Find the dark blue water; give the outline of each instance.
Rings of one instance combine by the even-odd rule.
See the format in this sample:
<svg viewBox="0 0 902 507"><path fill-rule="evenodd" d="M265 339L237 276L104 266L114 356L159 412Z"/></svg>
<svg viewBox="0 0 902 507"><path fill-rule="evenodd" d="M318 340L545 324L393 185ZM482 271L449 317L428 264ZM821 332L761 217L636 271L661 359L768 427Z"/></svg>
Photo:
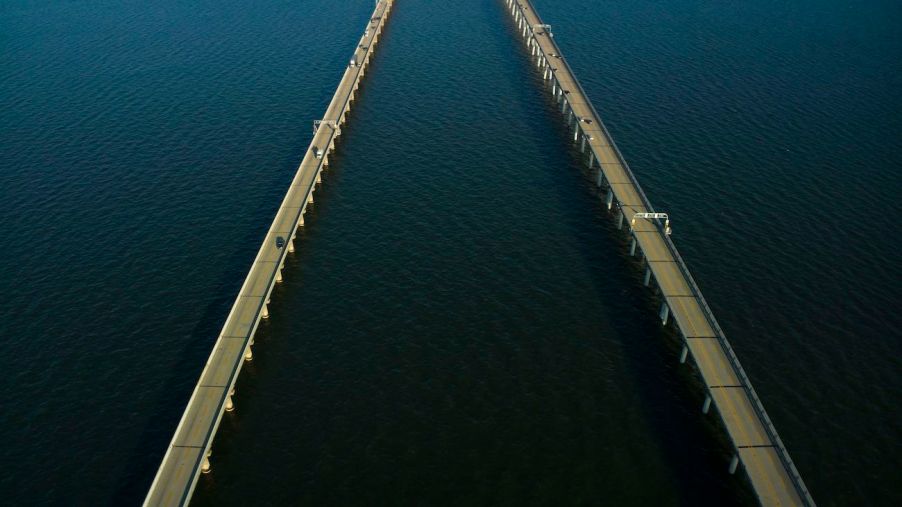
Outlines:
<svg viewBox="0 0 902 507"><path fill-rule="evenodd" d="M654 300L638 287L639 270L625 258L623 238L615 232L498 0L435 2L399 0L301 240L274 298L273 316L260 332L254 360L240 378L236 411L226 417L214 447L214 472L199 482L196 504L423 504L746 504L754 501L743 479L726 475L727 447L715 421L700 416L701 390L688 367L677 367L677 340L654 323ZM4 2L0 9L0 304L2 473L0 498L11 504L133 504L141 501L251 260L332 93L373 3L311 0L289 3ZM703 2L686 0L590 2L536 0L539 8L654 203L674 217L674 238L725 329L816 500L823 505L891 505L899 502L900 304L897 224L902 156L902 45L897 2Z"/></svg>

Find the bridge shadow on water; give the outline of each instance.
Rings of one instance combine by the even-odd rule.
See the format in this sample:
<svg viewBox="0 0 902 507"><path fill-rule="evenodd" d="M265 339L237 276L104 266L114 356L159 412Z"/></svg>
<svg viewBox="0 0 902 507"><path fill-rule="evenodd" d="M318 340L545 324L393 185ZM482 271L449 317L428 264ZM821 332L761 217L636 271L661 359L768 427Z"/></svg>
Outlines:
<svg viewBox="0 0 902 507"><path fill-rule="evenodd" d="M310 143L311 134L301 129L292 140L293 149L279 160L277 165L285 173L284 182L276 185L277 199L261 201L250 213L258 226L248 230L240 240L225 263L225 269L213 293L218 296L204 308L188 337L169 378L160 380L162 385L161 394L149 409L155 416L144 428L136 446L130 451L116 489L109 502L116 506L142 502L152 482L181 417L231 308L279 203ZM340 146L354 133L356 109L353 105L346 115L347 123L342 126L343 134L336 143L337 150L329 156L330 166L323 171L323 183L317 186L316 200L327 200L334 189L329 183L339 178L343 155ZM304 218L306 226L297 230L297 251L285 259L285 274L290 276L300 268L309 253L304 244L308 231L316 227L318 204L310 205ZM226 458L231 451L233 440L231 436L241 426L241 412L225 413L211 447L218 457ZM244 364L236 384L236 392L252 390L262 354L255 352L255 360ZM269 337L269 323L262 320L254 337L255 342L263 346ZM216 486L213 477L202 476L199 480L194 494ZM382 51L376 48L367 67L367 76L378 69ZM324 88L322 110L326 108L334 90L334 82ZM366 94L367 82L366 76L358 86L356 102ZM280 285L273 289L272 300L278 306ZM380 37L380 45L392 32L387 29Z"/></svg>
<svg viewBox="0 0 902 507"><path fill-rule="evenodd" d="M265 234L279 201L261 200L248 214L259 219L251 222L259 226L249 228L234 246L224 265L224 270L213 292L216 296L199 314L195 325L188 336L169 377L159 380L161 393L148 409L153 416L143 430L134 448L128 453L125 467L110 500L111 505L124 505L141 503L148 491L177 426L209 356ZM310 134L302 130L296 135L292 145L297 147L280 159L278 165L286 175L276 191L282 194L294 175L294 171L310 140ZM234 414L225 414L217 434L230 431ZM254 362L244 364L239 378L254 374ZM256 334L257 338L265 337L268 325L262 320ZM303 228L298 231L298 239L302 238ZM203 483L202 479L198 484L199 489Z"/></svg>
<svg viewBox="0 0 902 507"><path fill-rule="evenodd" d="M621 231L614 224L615 210L608 211L604 203L606 189L596 187L594 171L587 168L587 155L580 152L579 146L551 94L551 88L536 65L503 1L497 0L506 22L507 34L515 43L518 56L532 88L518 87L522 95L518 100L539 105L541 113L529 126L536 137L552 133L569 158L564 163L552 153L544 155L546 165L556 171L561 183L553 186L562 202L594 209L592 218L603 231L604 238L590 237L576 220L583 218L577 213L564 218L590 271L593 284L603 293L614 276L619 284L628 287L615 298L610 298L619 317L610 321L621 346L641 402L640 406L652 429L651 434L678 483L679 502L683 505L754 505L758 503L747 477L741 469L732 477L727 470L732 447L714 409L706 417L700 410L704 397L704 385L696 374L691 359L680 366L681 337L671 318L667 326L661 326L657 313L662 299L655 289L643 287L644 268L639 253L634 259L629 257L629 226L626 218ZM615 255L599 255L599 249L616 250ZM540 122L548 122L553 128L544 131ZM566 55L566 45L561 48Z"/></svg>

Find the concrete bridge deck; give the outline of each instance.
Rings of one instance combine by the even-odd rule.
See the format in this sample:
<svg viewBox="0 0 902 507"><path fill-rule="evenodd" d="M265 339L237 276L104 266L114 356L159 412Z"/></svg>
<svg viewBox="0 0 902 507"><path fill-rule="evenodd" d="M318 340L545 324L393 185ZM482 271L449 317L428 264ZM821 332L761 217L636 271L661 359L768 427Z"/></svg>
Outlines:
<svg viewBox="0 0 902 507"><path fill-rule="evenodd" d="M669 225L660 218L635 217L637 213L651 213L655 211L556 44L549 26L542 21L529 0L504 0L531 54L531 61L537 65L574 133L574 140L587 155L590 168L597 168L597 184L607 188L606 205L614 214L619 229L626 220L631 237L631 254L638 252L645 257L645 284L656 283L663 301L659 315L666 326L671 315L683 338L684 345L681 362L690 354L707 389L703 412L707 413L712 403L720 415L734 448L734 455L730 463L730 473L742 464L762 505L803 505L814 506L814 502L731 347L665 229Z"/></svg>
<svg viewBox="0 0 902 507"><path fill-rule="evenodd" d="M210 469L211 446L224 412L233 410L234 385L244 362L252 360L253 337L261 319L267 318L269 298L275 284L282 280L281 271L288 253L293 252L297 228L304 225L303 218L307 205L313 202L314 191L334 146L351 104L393 4L393 0L379 0L362 36L359 41L334 95L288 190L265 237L197 383L144 502L148 506L186 505L190 500L200 475Z"/></svg>

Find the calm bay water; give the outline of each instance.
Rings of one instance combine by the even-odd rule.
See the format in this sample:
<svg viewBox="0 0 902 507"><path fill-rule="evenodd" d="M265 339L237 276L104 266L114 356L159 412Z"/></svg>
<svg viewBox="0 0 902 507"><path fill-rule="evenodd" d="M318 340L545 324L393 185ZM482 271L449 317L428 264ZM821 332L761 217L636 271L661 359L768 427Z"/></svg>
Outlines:
<svg viewBox="0 0 902 507"><path fill-rule="evenodd" d="M753 504L743 479L726 475L727 451L718 427L700 415L701 390L686 367L678 368L676 338L660 329L621 236L613 229L499 1L430 2L399 0L334 160L259 337L254 359L239 380L236 412L226 417L214 448L214 472L199 483L196 504L574 504ZM311 1L280 2L5 2L0 8L0 337L3 346L0 433L4 436L0 498L11 504L133 504L141 501L241 281L329 98L372 3ZM900 500L900 304L897 224L902 156L901 8L894 2L704 2L685 0L591 2L535 1L655 205L674 216L675 237L819 505L892 505Z"/></svg>

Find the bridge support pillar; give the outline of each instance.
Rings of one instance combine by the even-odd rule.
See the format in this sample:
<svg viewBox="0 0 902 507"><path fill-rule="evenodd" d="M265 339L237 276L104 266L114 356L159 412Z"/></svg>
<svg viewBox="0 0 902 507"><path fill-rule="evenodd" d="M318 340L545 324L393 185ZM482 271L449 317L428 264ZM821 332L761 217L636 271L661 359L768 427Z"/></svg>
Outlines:
<svg viewBox="0 0 902 507"><path fill-rule="evenodd" d="M602 187L604 183L604 175L603 171L601 167L599 167L597 171L596 182L597 187Z"/></svg>
<svg viewBox="0 0 902 507"><path fill-rule="evenodd" d="M205 474L210 472L211 470L211 465L209 460L209 456L212 454L209 450L204 458L201 468L201 472Z"/></svg>
<svg viewBox="0 0 902 507"><path fill-rule="evenodd" d="M686 361L688 354L688 347L684 345L681 351L680 357L679 360L680 364L684 364Z"/></svg>
<svg viewBox="0 0 902 507"><path fill-rule="evenodd" d="M703 404L702 411L703 414L708 414L711 405L712 399L710 394L706 394L706 396L705 400Z"/></svg>
<svg viewBox="0 0 902 507"><path fill-rule="evenodd" d="M666 325L668 322L669 314L670 312L669 307L666 302L663 302L659 314L660 319L661 317L662 325Z"/></svg>
<svg viewBox="0 0 902 507"><path fill-rule="evenodd" d="M637 241L635 236L634 235L631 239L630 248L630 255L631 257L635 256L636 247L637 245Z"/></svg>
<svg viewBox="0 0 902 507"><path fill-rule="evenodd" d="M312 190L308 196L308 201L307 199L308 204L310 204L314 203L313 191L312 193Z"/></svg>
<svg viewBox="0 0 902 507"><path fill-rule="evenodd" d="M590 150L588 163L588 167L591 169L593 166L595 161L594 152Z"/></svg>
<svg viewBox="0 0 902 507"><path fill-rule="evenodd" d="M246 350L244 357L245 362L251 362L253 359L253 354L251 346L249 345Z"/></svg>
<svg viewBox="0 0 902 507"><path fill-rule="evenodd" d="M583 135L581 141L581 145L580 149L581 153L584 153L585 151L585 147L586 139L585 135Z"/></svg>
<svg viewBox="0 0 902 507"><path fill-rule="evenodd" d="M261 314L261 318L264 319L269 319L268 303L264 303L262 307Z"/></svg>
<svg viewBox="0 0 902 507"><path fill-rule="evenodd" d="M651 265L646 265L645 273L644 276L643 285L647 287L649 285L652 272L650 266Z"/></svg>
<svg viewBox="0 0 902 507"><path fill-rule="evenodd" d="M321 170L317 172L315 181L317 185L322 183L322 172Z"/></svg>
<svg viewBox="0 0 902 507"><path fill-rule="evenodd" d="M294 239L293 239L288 242L288 246L287 246L289 254L290 253L294 253L295 251Z"/></svg>
<svg viewBox="0 0 902 507"><path fill-rule="evenodd" d="M234 410L234 405L232 397L234 394L234 389L230 391L230 392L227 396L225 404L225 411L230 412Z"/></svg>
<svg viewBox="0 0 902 507"><path fill-rule="evenodd" d="M562 114L565 113L567 104L567 102L565 98L562 102L561 112ZM569 116L568 118L568 126L569 124ZM563 96L563 92L561 95Z"/></svg>
<svg viewBox="0 0 902 507"><path fill-rule="evenodd" d="M736 471L739 463L739 459L738 454L734 454L731 460L728 471L729 471L729 474L733 475Z"/></svg>
<svg viewBox="0 0 902 507"><path fill-rule="evenodd" d="M611 210L612 208L614 197L613 188L610 188L607 193L606 196L606 206L608 210Z"/></svg>
<svg viewBox="0 0 902 507"><path fill-rule="evenodd" d="M299 219L298 226L300 227L304 227L305 225L305 221L303 212L302 212Z"/></svg>
<svg viewBox="0 0 902 507"><path fill-rule="evenodd" d="M280 268L276 271L275 280L277 283L281 283L283 280L282 272Z"/></svg>
<svg viewBox="0 0 902 507"><path fill-rule="evenodd" d="M573 118L574 122L574 140L573 138L574 143L578 141L580 133L579 134L578 121L575 117ZM571 114L568 114L568 127L569 125L569 121Z"/></svg>

